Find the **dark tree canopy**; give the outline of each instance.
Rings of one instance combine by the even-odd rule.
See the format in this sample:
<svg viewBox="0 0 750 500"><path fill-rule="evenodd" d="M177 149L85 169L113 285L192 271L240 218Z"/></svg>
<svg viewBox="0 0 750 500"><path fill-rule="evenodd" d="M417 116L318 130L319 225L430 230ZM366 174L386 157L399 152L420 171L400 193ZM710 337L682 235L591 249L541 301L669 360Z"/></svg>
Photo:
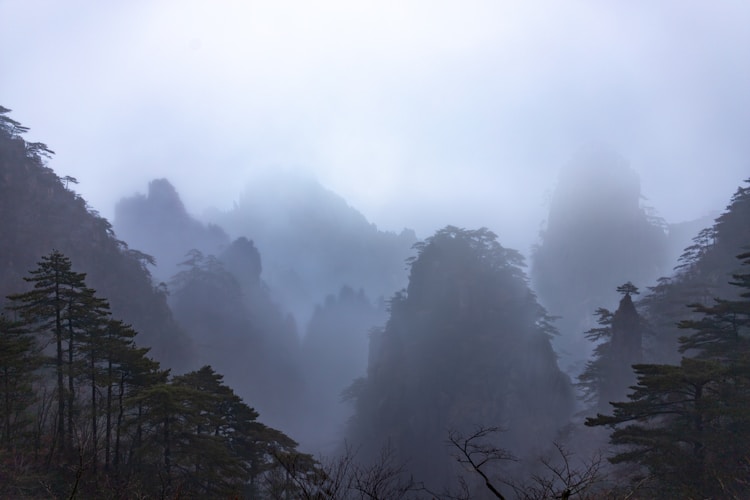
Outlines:
<svg viewBox="0 0 750 500"><path fill-rule="evenodd" d="M284 433L257 421L258 413L243 402L210 366L174 377L147 356L149 349L135 346L136 332L131 326L110 317L109 304L86 285L84 274L72 271L73 264L63 253L56 251L42 258L27 280L33 284L33 289L10 296L14 321L0 313L0 458L0 495L4 498L92 498L127 497L162 498L269 497L267 481L278 482L279 455L294 459L314 471L316 464L312 457L297 452L297 444ZM293 497L297 489L288 480L284 485Z"/></svg>
<svg viewBox="0 0 750 500"><path fill-rule="evenodd" d="M708 307L713 306L714 296L730 300L737 298L738 288L732 285L733 275L738 273L737 255L746 252L750 241L750 187L742 186L737 189L725 211L716 219L713 226L701 230L693 240L693 244L686 248L673 276L659 280L656 286L649 288L649 294L640 301L645 315L653 330L653 334L648 336L649 351L652 361L675 363L679 361L678 349L679 339L685 332L676 326L683 320L697 320L701 318L700 309L693 308L693 312L688 311L685 306L689 304L698 304Z"/></svg>
<svg viewBox="0 0 750 500"><path fill-rule="evenodd" d="M685 355L679 364L636 364L637 384L625 402L614 402L612 415L599 414L594 418L587 419L586 425L612 427L611 442L621 446L611 460L615 463L626 462L638 464L647 472L648 486L657 498L739 498L747 495L747 451L750 446L750 341L746 333L750 320L750 273L736 274L733 281L740 289L740 300L716 299L711 307L698 304L692 306L698 318L682 321L680 328L689 332L680 339L680 351ZM750 254L742 254L745 264L750 266Z"/></svg>

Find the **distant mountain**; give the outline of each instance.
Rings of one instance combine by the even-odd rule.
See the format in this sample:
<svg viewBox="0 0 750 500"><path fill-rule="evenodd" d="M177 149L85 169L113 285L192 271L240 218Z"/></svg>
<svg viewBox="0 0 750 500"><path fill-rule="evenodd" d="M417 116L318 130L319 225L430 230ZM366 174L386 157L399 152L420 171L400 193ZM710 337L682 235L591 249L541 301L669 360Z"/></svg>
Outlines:
<svg viewBox="0 0 750 500"><path fill-rule="evenodd" d="M149 183L147 195L138 194L121 200L116 204L114 226L118 234L132 245L155 257L157 266L154 274L162 281L166 282L179 271L178 264L186 259L187 252L196 249L206 254L216 254L229 244L229 237L219 226L203 224L189 214L175 189L167 179L155 179Z"/></svg>
<svg viewBox="0 0 750 500"><path fill-rule="evenodd" d="M268 285L262 280L262 258L253 241L243 236L231 242L226 232L217 225L203 223L188 213L177 191L166 178L150 181L147 195L139 194L120 200L116 208L115 226L118 232L156 258L156 274L169 288L169 304L179 325L186 331L197 349L197 357L201 365L208 364L220 371L240 395L262 412L268 422L287 428L294 427L298 414L294 409L301 399L302 384L299 369L300 344L295 321L286 315L272 299Z"/></svg>
<svg viewBox="0 0 750 500"><path fill-rule="evenodd" d="M218 256L202 254L199 250L192 250L178 273L170 281L170 302L177 322L187 331L197 348L200 364L208 364L224 373L227 381L246 400L265 416L267 422L290 429L300 422L299 404L302 397L303 386L300 368L300 345L295 323L271 300L267 287L260 278L261 257L252 242L244 238L239 238Z"/></svg>
<svg viewBox="0 0 750 500"><path fill-rule="evenodd" d="M199 348L200 363L209 363L221 371L242 396L253 403L271 424L291 430L302 443L319 450L341 437L344 422L352 409L340 403L340 391L365 372L367 356L367 332L384 320L383 302L406 285L406 263L417 237L407 229L398 234L380 231L340 197L313 180L289 174L279 174L261 178L249 185L232 211L209 214L212 224L202 223L188 213L173 186L165 179L151 181L147 194L123 199L117 204L115 226L118 232L157 258L156 275L168 283L174 315ZM299 407L306 407L307 418L300 419ZM310 334L301 345L298 331Z"/></svg>
<svg viewBox="0 0 750 500"><path fill-rule="evenodd" d="M353 406L347 401L342 401L342 393L356 378L364 376L366 372L370 334L376 326L383 326L387 318L386 304L382 301L372 303L361 289L356 291L345 285L337 295L330 294L323 304L316 306L302 343L302 367L307 391L306 412L310 419L317 422L316 432L306 434L312 448L326 452L337 451L344 434L346 421L352 416Z"/></svg>
<svg viewBox="0 0 750 500"><path fill-rule="evenodd" d="M313 179L289 173L277 172L260 177L248 185L234 208L226 212L214 211L205 216L211 223L203 223L188 213L173 186L165 178L150 182L147 195L137 195L123 199L117 204L114 226L119 234L157 259L156 275L165 282L179 270L178 265L189 250L196 249L205 254L217 255L228 246L231 238L246 237L252 241L263 257L263 280L267 283L275 301L287 311L293 313L298 323L304 324L309 320L316 305L345 286L364 290L370 298L389 297L406 285L405 261L412 253L412 246L417 240L413 231L405 229L398 234L379 230L341 197L326 189Z"/></svg>
<svg viewBox="0 0 750 500"><path fill-rule="evenodd" d="M540 300L552 315L561 317L558 323L561 335L554 341L563 363L573 373L579 372L590 351L590 345L582 333L595 326L594 313L597 308L618 301L616 287L629 281L642 289L650 285L670 269L668 239L663 222L643 208L639 177L621 156L604 147L594 146L581 151L561 172L558 184L551 200L548 221L532 257L531 279Z"/></svg>
<svg viewBox="0 0 750 500"><path fill-rule="evenodd" d="M362 290L371 298L389 297L407 284L405 260L413 254L412 246L418 241L413 231L406 229L397 234L380 230L342 198L324 187L314 179L287 172L272 172L258 178L248 185L234 208L226 212L211 214L211 220L223 226L230 234L251 236L264 258L264 278L269 284L276 298L294 313L298 320L304 323L311 315L315 304L321 302L328 294L337 294L343 285Z"/></svg>
<svg viewBox="0 0 750 500"><path fill-rule="evenodd" d="M148 269L150 256L133 249L116 237L109 222L88 206L85 200L74 191L76 180L69 177L61 177L45 164L53 153L42 143L27 143L21 136L27 129L5 115L10 110L0 107L0 252L0 297L28 289L28 284L22 280L42 257L56 248L70 258L76 271L87 273L86 283L109 300L114 316L131 324L139 333L139 344L151 346L153 356L167 366L182 371L192 367L193 353L190 341L173 319L163 290L154 286Z"/></svg>

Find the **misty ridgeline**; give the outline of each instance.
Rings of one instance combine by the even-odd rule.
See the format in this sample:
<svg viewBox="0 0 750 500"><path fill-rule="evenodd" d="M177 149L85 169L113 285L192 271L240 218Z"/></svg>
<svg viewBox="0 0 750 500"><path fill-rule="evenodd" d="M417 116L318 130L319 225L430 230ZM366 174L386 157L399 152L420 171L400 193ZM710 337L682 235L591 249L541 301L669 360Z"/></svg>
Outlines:
<svg viewBox="0 0 750 500"><path fill-rule="evenodd" d="M539 242L532 251L528 276L523 255L503 245L491 230L448 226L421 240L411 231L382 232L339 197L312 180L286 174L270 175L247 187L232 210L207 214L205 222L190 215L168 179L153 179L146 192L119 201L113 226L75 192L76 180L53 172L50 148L23 140L26 129L1 108L0 121L0 291L5 299L0 324L0 497L13 498L747 498L750 494L750 267L750 188L740 187L720 217L673 225L642 205L638 176L619 155L601 148L584 149L563 168Z"/></svg>

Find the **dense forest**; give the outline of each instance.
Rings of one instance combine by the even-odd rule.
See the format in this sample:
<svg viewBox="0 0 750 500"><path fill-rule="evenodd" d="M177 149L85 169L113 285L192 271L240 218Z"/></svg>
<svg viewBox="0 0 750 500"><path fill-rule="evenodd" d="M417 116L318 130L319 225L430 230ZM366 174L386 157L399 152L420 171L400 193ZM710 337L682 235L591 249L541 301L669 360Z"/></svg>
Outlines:
<svg viewBox="0 0 750 500"><path fill-rule="evenodd" d="M25 128L0 107L0 292L0 498L448 498L631 498L746 498L750 493L750 187L740 186L719 218L684 242L686 227L669 224L643 205L638 176L617 153L600 148L585 149L564 167L527 274L524 257L487 228L465 229L448 225L420 241L409 229L396 233L379 230L342 199L311 180L276 176L249 186L234 210L191 216L168 179L152 180L147 193L119 201L114 227L75 192L76 179L53 171L53 152L44 144L25 141ZM671 271L675 245L685 246Z"/></svg>

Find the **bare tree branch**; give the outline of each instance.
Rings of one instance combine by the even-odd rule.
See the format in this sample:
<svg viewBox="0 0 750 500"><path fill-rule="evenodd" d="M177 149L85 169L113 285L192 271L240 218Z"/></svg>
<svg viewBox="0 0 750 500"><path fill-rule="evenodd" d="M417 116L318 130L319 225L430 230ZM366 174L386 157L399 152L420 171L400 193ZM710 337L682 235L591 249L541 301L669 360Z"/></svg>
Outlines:
<svg viewBox="0 0 750 500"><path fill-rule="evenodd" d="M501 431L499 427L483 427L479 426L471 435L465 436L458 430L450 430L447 443L455 449L454 456L459 463L467 465L482 478L487 489L497 498L504 500L506 499L493 484L483 467L488 464L500 461L517 461L514 456L506 450L486 441L487 438Z"/></svg>

